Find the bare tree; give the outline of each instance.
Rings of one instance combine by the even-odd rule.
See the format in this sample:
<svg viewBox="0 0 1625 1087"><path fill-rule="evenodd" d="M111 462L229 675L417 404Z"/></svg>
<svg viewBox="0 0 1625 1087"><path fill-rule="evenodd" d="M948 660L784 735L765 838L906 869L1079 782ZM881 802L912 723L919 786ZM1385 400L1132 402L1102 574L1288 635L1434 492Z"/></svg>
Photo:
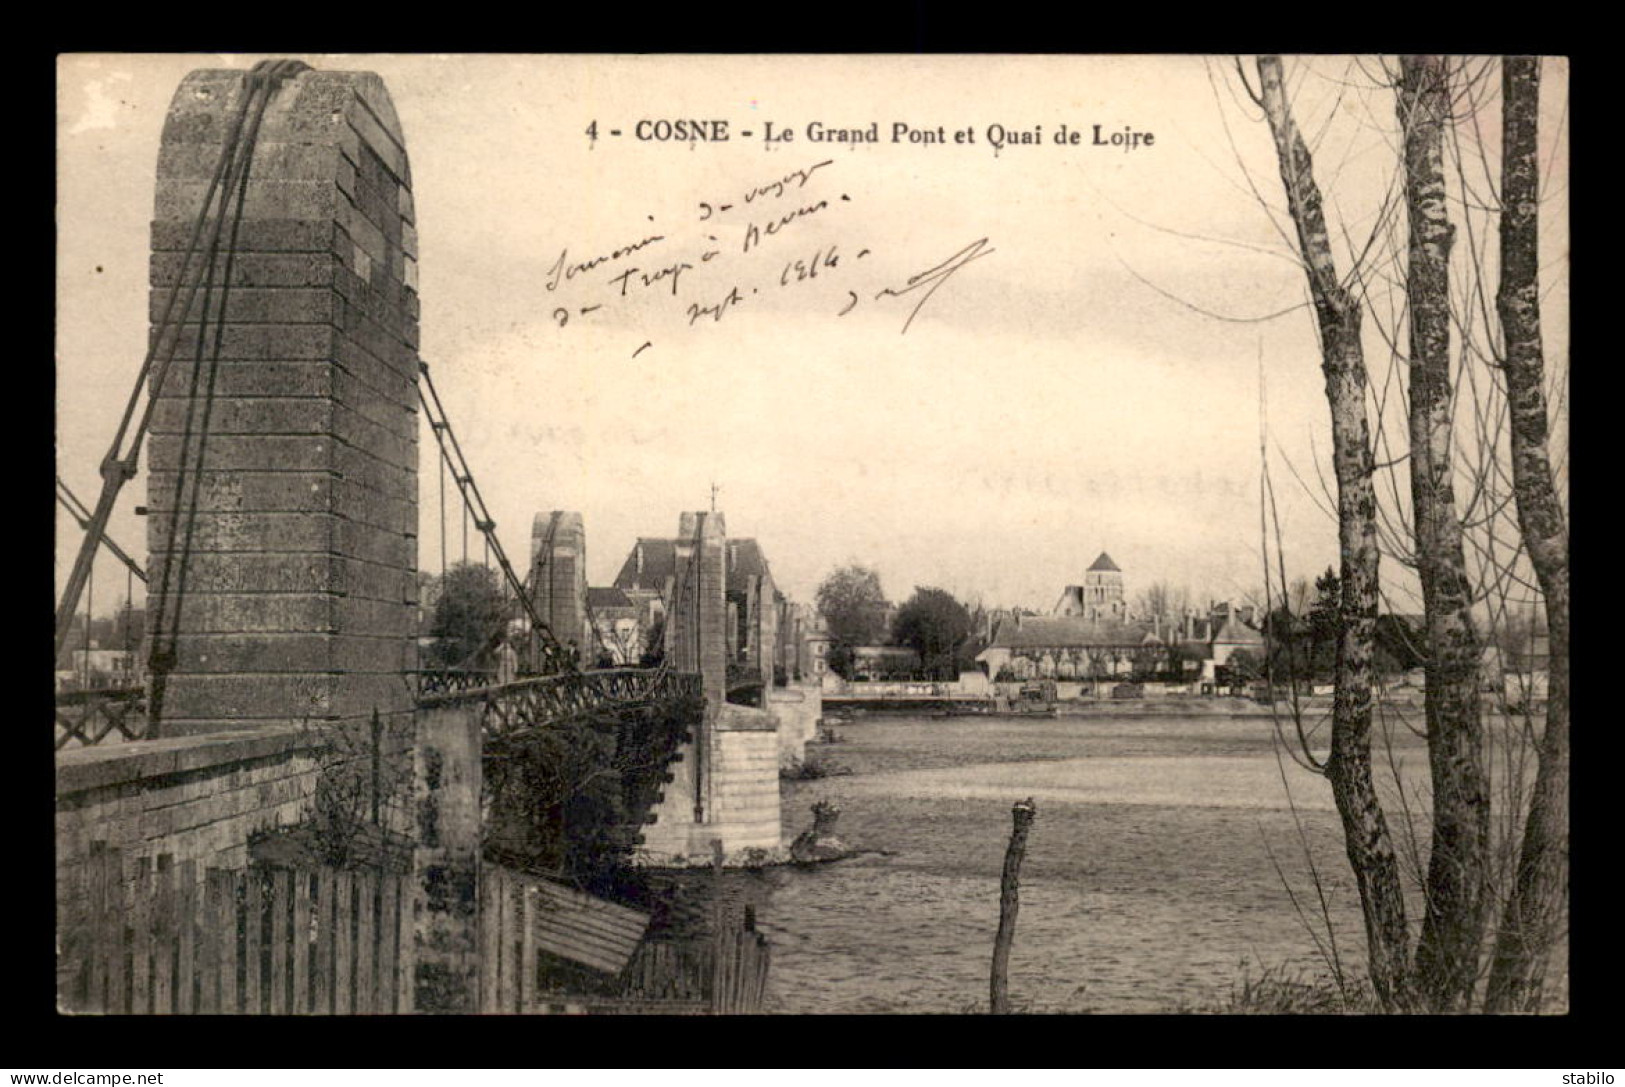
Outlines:
<svg viewBox="0 0 1625 1087"><path fill-rule="evenodd" d="M1155 619L1166 625L1180 622L1189 606L1190 594L1185 586L1175 586L1166 581L1158 581L1150 584L1136 596L1133 608L1135 616L1144 620Z"/></svg>
<svg viewBox="0 0 1625 1087"><path fill-rule="evenodd" d="M1359 888L1373 988L1385 1006L1404 1009L1412 1006L1405 907L1399 863L1373 780L1371 756L1372 693L1371 674L1379 580L1374 467L1366 409L1367 375L1361 339L1361 307L1337 275L1320 190L1314 177L1310 152L1294 120L1285 89L1279 56L1258 58L1259 91L1252 95L1268 119L1316 317L1332 431L1341 563L1341 598L1331 752L1324 766L1343 825L1347 854Z"/></svg>
<svg viewBox="0 0 1625 1087"><path fill-rule="evenodd" d="M1542 198L1538 146L1538 61L1512 58L1502 62L1501 193L1496 193L1492 150L1476 129L1494 61L1405 56L1375 82L1396 92L1398 181L1376 214L1364 245L1341 235L1353 259L1345 282L1334 279L1331 238L1277 58L1260 59L1258 102L1270 123L1321 337L1333 423L1335 501L1345 572L1336 618L1338 684L1331 755L1323 768L1333 785L1365 913L1373 988L1389 1009L1468 1010L1486 965L1490 975L1482 1007L1491 1011L1536 1010L1551 953L1563 937L1567 900L1568 643L1567 533L1558 465L1547 451L1552 422L1541 328L1537 217ZM1344 707L1370 698L1370 686L1345 693L1350 619L1357 620L1362 586L1346 584L1350 541L1373 527L1381 555L1417 573L1424 620L1414 648L1426 673L1425 714L1430 777L1428 792L1408 790L1387 739L1403 712L1385 708L1384 743L1400 817L1397 824L1403 870L1422 892L1426 911L1413 958L1406 964L1402 901L1385 872L1361 871L1370 859L1386 866L1388 844L1372 836L1383 820L1352 818L1338 777L1350 730ZM1535 725L1489 716L1482 695L1482 614L1506 638L1516 623L1519 587L1543 597L1551 635L1549 697L1533 790L1526 786L1524 753L1537 743ZM1366 404L1335 388L1333 363L1340 340L1362 310L1389 350L1390 369L1377 383L1365 380ZM1374 501L1350 508L1347 466L1356 419L1373 421L1379 485L1355 492ZM1486 287L1497 265L1485 242L1500 216L1500 283L1492 315ZM1431 812L1430 841L1418 842L1414 821ZM1299 762L1319 769L1299 726ZM1370 766L1368 741L1353 753ZM1490 773L1491 724L1498 763ZM1452 256L1462 228L1466 252ZM1409 230L1399 236L1400 208ZM1395 477L1408 470L1408 490Z"/></svg>
<svg viewBox="0 0 1625 1087"><path fill-rule="evenodd" d="M1450 116L1449 67L1440 56L1401 56L1397 106L1401 130L1409 240L1405 280L1409 331L1409 454L1414 553L1426 611L1425 704L1433 809L1424 924L1416 953L1416 980L1421 997L1432 1011L1460 1010L1471 998L1484 926L1489 827L1489 794L1483 762L1483 731L1477 682L1481 647L1472 613L1473 603L1453 485L1451 349L1450 255L1455 229L1448 218L1443 131Z"/></svg>
<svg viewBox="0 0 1625 1087"><path fill-rule="evenodd" d="M1528 1010L1537 999L1567 901L1568 879L1569 727L1569 605L1568 532L1547 449L1549 427L1540 305L1538 245L1539 172L1538 161L1539 58L1507 57L1503 63L1503 133L1499 288L1495 299L1504 344L1501 362L1510 408L1513 484L1521 536L1544 596L1550 643L1547 713L1530 811L1525 825L1517 872L1496 943L1485 1005L1489 1012Z"/></svg>

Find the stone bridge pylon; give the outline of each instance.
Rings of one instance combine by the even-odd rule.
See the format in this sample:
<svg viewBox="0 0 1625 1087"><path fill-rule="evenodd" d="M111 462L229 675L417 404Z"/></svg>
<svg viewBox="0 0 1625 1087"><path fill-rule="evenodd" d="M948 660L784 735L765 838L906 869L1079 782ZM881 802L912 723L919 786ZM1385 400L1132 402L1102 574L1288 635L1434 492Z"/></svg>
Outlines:
<svg viewBox="0 0 1625 1087"><path fill-rule="evenodd" d="M159 156L151 266L153 336L178 335L173 363L158 389L148 454L149 641L163 674L160 736L192 735L305 721L332 722L411 713L414 698L401 676L416 668L418 348L417 246L410 169L399 122L382 80L374 73L308 70L297 70L271 88L261 116L242 109L251 84L240 70L195 70L180 84L165 120ZM234 137L252 154L240 204L233 184L225 212L202 220L204 239L218 225L216 252L192 245L218 164Z"/></svg>
<svg viewBox="0 0 1625 1087"><path fill-rule="evenodd" d="M586 536L582 514L576 511L555 510L536 514L532 525L530 591L536 612L564 648L575 647L578 665L583 668L593 667L598 649L592 630L587 609Z"/></svg>

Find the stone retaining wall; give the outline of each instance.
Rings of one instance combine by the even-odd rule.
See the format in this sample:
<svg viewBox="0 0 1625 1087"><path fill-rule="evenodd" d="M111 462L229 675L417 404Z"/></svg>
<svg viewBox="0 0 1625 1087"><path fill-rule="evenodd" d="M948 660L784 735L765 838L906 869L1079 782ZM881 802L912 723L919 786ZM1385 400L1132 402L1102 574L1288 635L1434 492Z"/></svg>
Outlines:
<svg viewBox="0 0 1625 1087"><path fill-rule="evenodd" d="M200 867L241 868L247 865L249 835L256 831L295 824L305 816L315 789L321 741L300 727L280 726L208 736L187 737L60 752L56 761L56 881L59 908L70 908L82 893L84 863L92 842L101 841L124 853L127 879L137 858L171 854L177 862L196 860Z"/></svg>

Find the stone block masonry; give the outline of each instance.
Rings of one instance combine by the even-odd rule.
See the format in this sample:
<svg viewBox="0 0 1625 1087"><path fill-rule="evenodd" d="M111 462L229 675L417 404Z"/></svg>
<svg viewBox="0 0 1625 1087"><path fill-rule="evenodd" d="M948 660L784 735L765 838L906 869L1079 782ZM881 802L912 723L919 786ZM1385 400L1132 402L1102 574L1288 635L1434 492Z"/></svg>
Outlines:
<svg viewBox="0 0 1625 1087"><path fill-rule="evenodd" d="M778 778L780 747L776 718L769 712L725 703L728 636L726 529L723 514L716 512L682 513L675 551L676 573L666 618L666 657L675 670L700 674L706 702L705 719L670 770L672 777L654 811L655 822L644 829L642 861L653 865L709 863L713 840L720 840L729 863L747 863L753 856L781 851Z"/></svg>
<svg viewBox="0 0 1625 1087"><path fill-rule="evenodd" d="M480 955L479 881L482 820L480 807L481 729L478 709L456 707L426 710L418 714L414 759L414 829L413 876L414 888L412 974L413 1007L421 1013L470 1015L479 1009Z"/></svg>
<svg viewBox="0 0 1625 1087"><path fill-rule="evenodd" d="M415 695L407 671L415 669L418 321L415 228L410 176L399 123L382 82L373 74L306 71L278 85L265 108L240 214L228 207L218 255L185 252L228 131L245 93L244 72L209 70L189 74L173 98L162 133L152 237L150 334L173 363L151 391L155 401L148 445L149 647L172 653L157 739L57 753L55 830L59 927L83 916L88 858L99 845L119 852L129 881L142 861L196 862L197 871L247 867L254 834L308 821L320 779L369 791L381 827L396 838L410 831L411 803L391 795L410 771ZM187 301L184 284L208 273L211 288Z"/></svg>
<svg viewBox="0 0 1625 1087"><path fill-rule="evenodd" d="M713 712L725 702L728 634L726 591L726 521L723 513L699 511L681 513L675 551L676 579L666 625L666 651L680 671L700 674L708 707Z"/></svg>
<svg viewBox="0 0 1625 1087"><path fill-rule="evenodd" d="M674 550L675 576L668 603L665 630L665 655L674 671L700 674L707 715L691 740L683 744L669 771L673 776L654 811L656 822L644 829L644 849L652 856L685 855L690 852L691 828L707 823L715 748L714 721L725 700L726 676L725 518L720 512L686 512L680 515L679 531ZM709 845L702 842L700 851L709 851Z"/></svg>
<svg viewBox="0 0 1625 1087"><path fill-rule="evenodd" d="M249 836L254 832L299 823L306 813L319 770L319 741L309 732L284 726L203 736L193 736L64 751L57 755L55 825L57 899L59 911L72 916L84 891L84 868L92 843L102 842L125 855L125 879L133 879L136 859L171 854L178 863L192 859L202 867L241 868L248 864Z"/></svg>
<svg viewBox="0 0 1625 1087"><path fill-rule="evenodd" d="M778 721L772 713L751 707L725 705L719 715L715 735L716 744L715 773L712 790L716 824L727 831L723 836L725 851L733 855L745 850L777 850L781 844Z"/></svg>
<svg viewBox="0 0 1625 1087"><path fill-rule="evenodd" d="M175 653L164 696L160 736L182 736L300 722L337 722L410 712L414 695L403 674L415 667L418 354L417 247L410 172L401 128L383 83L372 73L305 71L275 89L261 123L240 216L228 209L209 298L200 289L187 312L171 315L179 330L173 366L158 389L149 449L150 638ZM152 334L181 277L189 237L245 87L241 71L203 70L182 81L166 118L159 156L150 277ZM192 256L188 280L206 270L205 253ZM229 261L224 249L234 228L237 243Z"/></svg>
<svg viewBox="0 0 1625 1087"><path fill-rule="evenodd" d="M587 668L595 666L598 643L591 633L587 606L586 543L583 517L576 511L552 511L536 514L533 520L531 592L536 611L562 646L576 645L580 666Z"/></svg>
<svg viewBox="0 0 1625 1087"><path fill-rule="evenodd" d="M767 687L767 707L778 721L779 755L781 765L789 767L804 760L806 745L816 737L818 724L822 714L822 692L817 684L792 684L783 688Z"/></svg>

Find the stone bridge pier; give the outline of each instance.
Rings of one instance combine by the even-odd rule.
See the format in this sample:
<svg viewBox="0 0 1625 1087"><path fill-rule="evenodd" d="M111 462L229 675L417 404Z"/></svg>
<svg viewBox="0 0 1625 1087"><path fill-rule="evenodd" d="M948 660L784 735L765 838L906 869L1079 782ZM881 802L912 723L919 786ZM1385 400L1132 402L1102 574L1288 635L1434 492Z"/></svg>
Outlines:
<svg viewBox="0 0 1625 1087"><path fill-rule="evenodd" d="M780 738L777 718L770 711L727 703L728 609L726 597L728 547L724 514L712 510L681 513L675 552L676 573L667 608L665 654L671 668L700 674L707 703L704 721L671 768L672 779L654 813L656 821L644 829L642 860L651 865L711 862L713 841L721 841L727 864L740 864L782 852L778 775Z"/></svg>

